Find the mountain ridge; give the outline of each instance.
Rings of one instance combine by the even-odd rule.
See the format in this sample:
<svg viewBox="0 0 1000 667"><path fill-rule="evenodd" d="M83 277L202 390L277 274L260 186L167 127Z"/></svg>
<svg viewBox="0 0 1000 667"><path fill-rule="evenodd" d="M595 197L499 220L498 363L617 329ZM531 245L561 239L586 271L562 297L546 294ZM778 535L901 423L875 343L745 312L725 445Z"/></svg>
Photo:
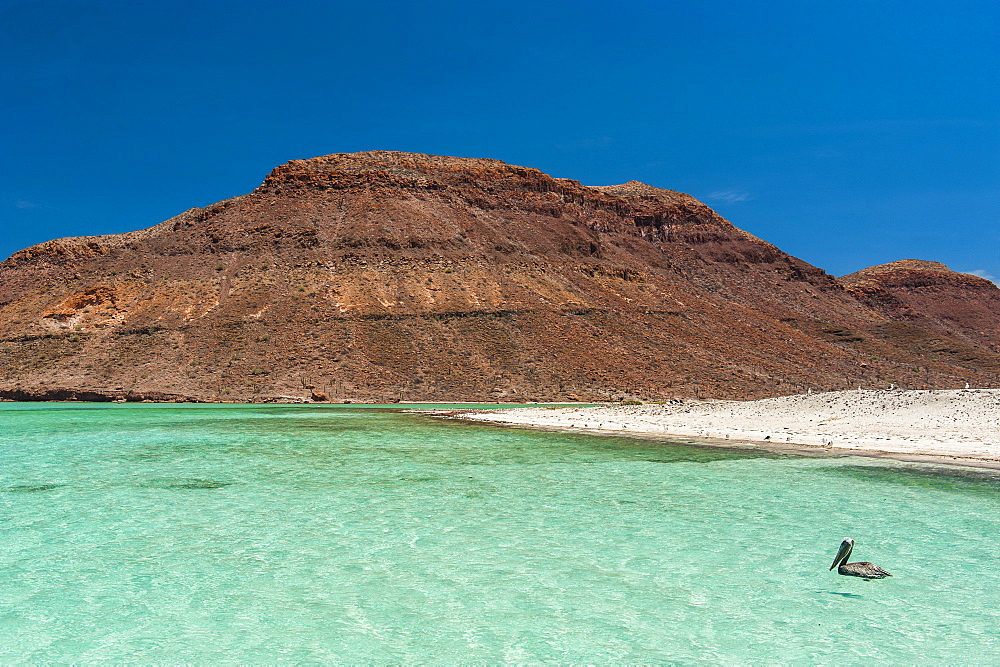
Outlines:
<svg viewBox="0 0 1000 667"><path fill-rule="evenodd" d="M968 380L984 386L1000 379L1000 362L991 328L983 336L939 323L947 315L924 305L924 320L909 319L870 298L857 280L835 277L738 228L690 195L639 183L591 187L497 160L370 151L291 161L274 169L249 193L188 211L151 227L125 234L52 240L17 252L0 265L0 391L51 397L53 391L89 391L119 398L167 394L201 400L270 400L288 396L364 400L566 400L664 399L692 395L753 398L816 388L884 384L951 386ZM992 293L982 292L979 324L991 322ZM878 285L891 291L889 271Z"/></svg>

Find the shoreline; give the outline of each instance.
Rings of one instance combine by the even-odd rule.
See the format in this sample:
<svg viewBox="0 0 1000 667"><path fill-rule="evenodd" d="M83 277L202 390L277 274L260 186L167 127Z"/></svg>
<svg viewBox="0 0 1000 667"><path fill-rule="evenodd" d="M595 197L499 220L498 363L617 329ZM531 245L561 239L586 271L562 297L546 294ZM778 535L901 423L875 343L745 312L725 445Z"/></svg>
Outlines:
<svg viewBox="0 0 1000 667"><path fill-rule="evenodd" d="M508 426L662 440L685 440L715 446L752 446L784 451L841 456L853 455L994 469L1000 470L1000 389L969 389L965 390L856 390L795 395L752 401L679 401L657 404L559 408L513 408L490 410L451 411L440 414L450 418Z"/></svg>

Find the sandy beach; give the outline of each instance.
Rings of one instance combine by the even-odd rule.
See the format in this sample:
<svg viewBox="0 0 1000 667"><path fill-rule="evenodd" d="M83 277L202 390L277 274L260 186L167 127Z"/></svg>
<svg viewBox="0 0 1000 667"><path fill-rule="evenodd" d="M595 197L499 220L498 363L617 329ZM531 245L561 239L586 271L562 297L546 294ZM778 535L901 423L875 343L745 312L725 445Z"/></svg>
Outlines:
<svg viewBox="0 0 1000 667"><path fill-rule="evenodd" d="M662 437L677 436L696 440L768 444L780 447L799 447L907 458L935 458L963 464L1000 467L1000 389L912 391L864 390L806 394L751 401L688 401L659 404L561 408L539 407L467 412L455 416L465 419L525 426Z"/></svg>

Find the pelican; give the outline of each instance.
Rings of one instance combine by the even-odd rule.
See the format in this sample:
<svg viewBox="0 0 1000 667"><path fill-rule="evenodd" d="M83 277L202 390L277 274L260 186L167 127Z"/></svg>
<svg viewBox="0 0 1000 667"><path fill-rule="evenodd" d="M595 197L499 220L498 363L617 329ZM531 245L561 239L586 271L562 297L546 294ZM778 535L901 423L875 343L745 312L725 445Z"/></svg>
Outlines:
<svg viewBox="0 0 1000 667"><path fill-rule="evenodd" d="M851 554L854 546L854 540L848 537L843 540L833 563L830 567L831 571L835 566L840 575L861 577L866 580L877 579L881 579L891 575L891 573L872 563L867 561L848 563L847 561Z"/></svg>

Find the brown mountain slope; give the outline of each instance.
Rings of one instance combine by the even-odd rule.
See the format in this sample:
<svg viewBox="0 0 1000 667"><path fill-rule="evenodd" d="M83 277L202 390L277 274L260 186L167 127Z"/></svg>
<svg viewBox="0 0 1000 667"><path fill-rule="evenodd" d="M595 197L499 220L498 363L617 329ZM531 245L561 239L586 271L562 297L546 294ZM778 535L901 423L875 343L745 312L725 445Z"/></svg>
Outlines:
<svg viewBox="0 0 1000 667"><path fill-rule="evenodd" d="M908 259L868 268L838 279L848 293L889 319L918 324L964 342L1000 352L1000 289L994 283L976 276L952 271L945 265L937 262Z"/></svg>
<svg viewBox="0 0 1000 667"><path fill-rule="evenodd" d="M803 390L887 383L952 386L966 377L981 385L996 383L1000 369L996 354L972 344L973 357L938 359L920 345L939 334L912 324L901 340L886 314L862 305L831 276L736 228L691 196L634 182L618 186L590 187L503 162L376 151L293 161L277 168L251 193L183 214L151 228L126 234L50 241L16 253L0 265L0 387L10 397L80 388L109 395L167 393L206 399L263 400L277 395L310 396L311 388L352 400L484 400L658 398L693 395L756 397Z"/></svg>

